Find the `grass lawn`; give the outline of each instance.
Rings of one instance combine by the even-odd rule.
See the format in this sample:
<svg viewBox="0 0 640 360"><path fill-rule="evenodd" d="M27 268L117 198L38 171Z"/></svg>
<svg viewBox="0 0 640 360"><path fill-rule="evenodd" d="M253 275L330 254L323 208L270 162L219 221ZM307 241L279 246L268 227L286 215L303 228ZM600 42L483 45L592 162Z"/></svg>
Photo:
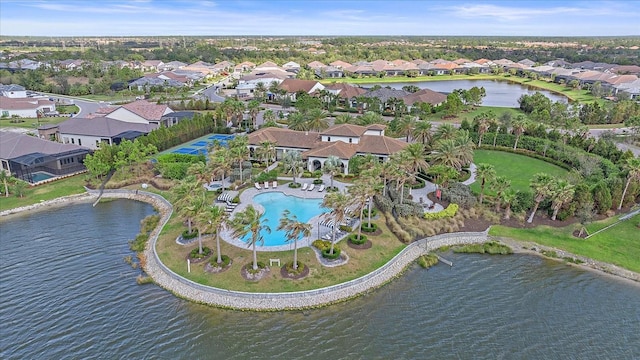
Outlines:
<svg viewBox="0 0 640 360"><path fill-rule="evenodd" d="M540 226L529 229L517 229L496 225L491 227L490 235L506 237L514 239L534 242L542 245L554 247L596 260L617 265L632 271L640 273L640 242L638 238L640 231L637 226L640 221L640 214L622 222L588 239L575 238L572 234L574 230L579 229L580 225L576 224L561 228L556 228L545 226ZM587 229L591 233L617 221L617 217L590 224Z"/></svg>
<svg viewBox="0 0 640 360"><path fill-rule="evenodd" d="M427 119L428 121L441 122L443 121L455 123L460 123L465 119L469 121L469 122L473 122L473 119L479 114L491 111L495 116L497 120L503 113L507 112L511 113L513 119L518 114L524 114L524 112L519 109L515 108L511 108L488 106L480 106L475 108L462 112L454 118L444 120L442 117L444 116L444 112L440 112L430 115Z"/></svg>
<svg viewBox="0 0 640 360"><path fill-rule="evenodd" d="M18 207L30 205L43 201L50 200L60 197L71 195L84 193L85 176L84 174L80 174L74 176L35 187L27 187L25 190L25 196L20 198L11 193L11 188L9 197L0 196L0 211L2 211Z"/></svg>
<svg viewBox="0 0 640 360"><path fill-rule="evenodd" d="M534 174L541 172L545 172L552 176L561 177L566 175L567 171L562 168L544 161L532 158L522 155L499 151L483 150L474 150L474 163L477 165L481 163L486 163L494 166L498 176L504 176L511 180L511 185L513 189L522 191L529 190L529 183ZM470 186L474 192L479 193L481 184L477 181ZM485 193L489 194L493 193L489 189L485 188Z"/></svg>
<svg viewBox="0 0 640 360"><path fill-rule="evenodd" d="M68 115L63 117L44 117L39 119L35 118L0 118L0 128L17 127L21 128L34 129L34 130L39 126L50 124L57 124L69 119Z"/></svg>
<svg viewBox="0 0 640 360"><path fill-rule="evenodd" d="M387 262L406 246L398 241L396 237L392 235L382 218L375 221L384 232L380 235L371 237L373 247L366 250L357 250L349 248L344 239L339 245L351 258L347 264L333 268L327 268L320 265L312 249L308 247L298 249L298 260L310 267L310 273L306 278L295 281L283 279L280 274L280 269L276 266L271 267L270 273L264 278L257 282L246 281L241 275L241 267L252 262L252 253L250 249L236 247L221 240L222 253L231 257L233 263L229 269L223 273L211 274L204 271L204 263L191 264L191 273L187 272L186 257L190 251L198 246L197 241L187 246L178 245L175 241L176 237L187 228L174 216L163 230L157 244L157 250L161 260L176 273L193 281L206 285L226 289L253 292L284 292L308 290L332 285L348 281L364 275L378 268ZM285 262L293 261L293 251L282 252L258 252L258 260L268 265L270 259L280 259L283 266ZM204 246L209 246L215 253L215 238L209 237L203 240Z"/></svg>

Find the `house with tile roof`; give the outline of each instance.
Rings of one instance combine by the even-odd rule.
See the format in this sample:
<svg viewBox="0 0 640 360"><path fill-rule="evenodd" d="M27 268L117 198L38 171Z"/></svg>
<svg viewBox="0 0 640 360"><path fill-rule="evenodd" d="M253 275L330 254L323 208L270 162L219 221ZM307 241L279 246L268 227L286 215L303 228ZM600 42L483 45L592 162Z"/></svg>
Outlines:
<svg viewBox="0 0 640 360"><path fill-rule="evenodd" d="M16 84L12 84L6 85L0 84L0 96L2 96L10 98L25 98L27 97L26 90L24 87Z"/></svg>
<svg viewBox="0 0 640 360"><path fill-rule="evenodd" d="M56 106L54 102L44 98L19 98L0 96L0 116L4 118L16 117L25 118L35 118L56 110Z"/></svg>
<svg viewBox="0 0 640 360"><path fill-rule="evenodd" d="M56 135L57 140L64 144L71 144L86 147L93 150L97 149L100 143L105 143L111 145L118 144L123 140L133 140L138 137L147 134L158 127L158 124L142 123L135 123L122 121L107 117L96 117L94 118L70 118L70 119L58 124Z"/></svg>
<svg viewBox="0 0 640 360"><path fill-rule="evenodd" d="M281 159L287 151L300 151L308 171L313 171L322 169L326 160L331 156L337 156L342 162L342 172L346 175L349 171L349 160L354 156L371 154L375 156L381 161L386 161L391 155L404 149L408 144L403 141L388 137L384 135L384 125L376 124L368 126L363 126L348 124L340 124L331 127L323 132L299 131L287 129L270 127L261 129L248 135L249 150L252 157L262 142L268 141L276 144L276 159Z"/></svg>
<svg viewBox="0 0 640 360"><path fill-rule="evenodd" d="M336 96L337 96L339 105L349 107L357 107L357 102L356 98L362 95L368 91L368 90L360 87L351 85L347 83L333 83L335 84L326 85L324 89Z"/></svg>
<svg viewBox="0 0 640 360"><path fill-rule="evenodd" d="M350 66L351 66L351 64L347 62L341 60L337 60L330 63L329 64L329 65L340 69L344 69Z"/></svg>
<svg viewBox="0 0 640 360"><path fill-rule="evenodd" d="M289 97L292 101L296 101L296 97L297 93L302 92L310 94L324 90L325 86L318 82L317 81L296 79L290 78L291 79L286 79L279 84L278 88L284 91L284 96Z"/></svg>
<svg viewBox="0 0 640 360"><path fill-rule="evenodd" d="M78 173L86 170L83 160L90 151L87 147L71 144L64 144L19 133L0 130L0 171L7 171L17 178L31 183L35 182L34 173L44 172L54 176L63 176Z"/></svg>
<svg viewBox="0 0 640 360"><path fill-rule="evenodd" d="M402 99L407 106L409 110L414 106L420 103L425 103L429 104L433 107L439 106L446 102L447 96L444 94L430 90L425 88L413 93L411 93L402 98Z"/></svg>
<svg viewBox="0 0 640 360"><path fill-rule="evenodd" d="M107 114L106 117L128 123L152 124L159 125L163 116L173 112L174 111L165 104L157 104L144 100L138 100L119 107Z"/></svg>

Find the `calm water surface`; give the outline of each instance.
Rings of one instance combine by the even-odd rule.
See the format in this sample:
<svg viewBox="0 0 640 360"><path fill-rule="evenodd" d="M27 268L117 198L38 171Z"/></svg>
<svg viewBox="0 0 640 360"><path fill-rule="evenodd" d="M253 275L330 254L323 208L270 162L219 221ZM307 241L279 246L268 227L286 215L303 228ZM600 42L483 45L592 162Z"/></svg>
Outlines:
<svg viewBox="0 0 640 360"><path fill-rule="evenodd" d="M519 107L518 99L525 94L532 95L536 92L540 92L553 101L567 102L567 97L545 90L537 89L516 83L511 83L506 81L488 80L444 80L442 81L414 82L382 83L378 84L383 87L389 86L396 89L400 89L404 86L409 85L415 85L422 89L426 88L438 92L449 93L456 89L463 89L467 90L473 87L484 87L486 92L486 97L483 99L482 106L509 107ZM362 87L371 87L376 84L363 84Z"/></svg>
<svg viewBox="0 0 640 360"><path fill-rule="evenodd" d="M149 205L122 200L97 205L81 204L0 221L0 359L232 359L267 358L290 359L423 359L427 358L482 359L640 359L640 288L620 281L531 256L517 255L505 257L447 254L455 267L438 266L428 271L415 267L390 284L364 297L319 310L270 313L246 313L215 309L181 300L152 284L140 286L134 282L139 272L123 262L123 257L131 254L126 243L139 231L139 220L153 211Z"/></svg>

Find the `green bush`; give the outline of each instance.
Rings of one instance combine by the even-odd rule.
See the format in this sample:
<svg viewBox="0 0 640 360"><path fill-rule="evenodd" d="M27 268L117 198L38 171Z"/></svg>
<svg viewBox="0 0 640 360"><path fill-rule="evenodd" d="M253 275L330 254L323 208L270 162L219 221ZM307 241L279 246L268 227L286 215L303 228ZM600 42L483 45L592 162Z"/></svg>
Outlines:
<svg viewBox="0 0 640 360"><path fill-rule="evenodd" d="M359 238L358 239L358 234L350 234L348 237L348 241L356 245L361 245L365 244L368 240L367 236L362 234L361 234Z"/></svg>
<svg viewBox="0 0 640 360"><path fill-rule="evenodd" d="M255 274L262 270L263 269L267 268L266 267L265 263L258 261L257 263L257 267L258 267L255 271L253 268L253 263L250 263L245 266L246 271L251 274Z"/></svg>
<svg viewBox="0 0 640 360"><path fill-rule="evenodd" d="M424 214L424 218L427 220L435 220L444 218L448 218L452 217L456 215L459 208L457 204L453 203L451 203L447 208L439 212L431 213L428 212Z"/></svg>
<svg viewBox="0 0 640 360"><path fill-rule="evenodd" d="M299 261L297 263L297 269L294 269L293 265L293 261L289 262L288 262L285 264L285 268L287 272L287 273L297 275L303 272L305 267L304 263L303 263Z"/></svg>
<svg viewBox="0 0 640 360"><path fill-rule="evenodd" d="M237 204L240 203L240 198L238 194L237 196L235 196L232 200L232 202Z"/></svg>
<svg viewBox="0 0 640 360"><path fill-rule="evenodd" d="M323 180L318 178L319 179L314 179L313 182L313 184L318 185L323 184Z"/></svg>
<svg viewBox="0 0 640 360"><path fill-rule="evenodd" d="M302 173L301 177L306 178L310 178L312 177L312 173L307 171L306 171Z"/></svg>
<svg viewBox="0 0 640 360"><path fill-rule="evenodd" d="M331 243L332 242L327 240L323 240L317 239L319 240L315 240L312 244L312 246L316 247L319 250L323 251L327 249L330 249ZM335 249L337 246L334 247L334 248Z"/></svg>
<svg viewBox="0 0 640 360"><path fill-rule="evenodd" d="M330 260L338 259L339 258L341 253L341 249L337 247L334 247L334 253L332 254L330 254L330 248L325 250L322 250L322 257Z"/></svg>
<svg viewBox="0 0 640 360"><path fill-rule="evenodd" d="M203 247L203 250L201 255L199 252L199 248L196 248L191 251L189 257L193 259L201 259L208 256L212 253L212 250L208 247Z"/></svg>
<svg viewBox="0 0 640 360"><path fill-rule="evenodd" d="M436 255L432 254L428 254L426 255L420 256L418 259L418 263L421 267L426 268L432 267L438 263L438 259Z"/></svg>
<svg viewBox="0 0 640 360"><path fill-rule="evenodd" d="M375 232L378 228L377 224L373 223L371 223L371 227L368 227L366 221L364 221L364 222L361 226L361 230L364 232L369 232L367 233Z"/></svg>
<svg viewBox="0 0 640 360"><path fill-rule="evenodd" d="M302 186L301 183L296 183L292 182L288 184L289 188L300 188Z"/></svg>
<svg viewBox="0 0 640 360"><path fill-rule="evenodd" d="M277 180L278 173L277 168L273 170L268 172L263 172L259 174L259 175L254 178L255 182L259 182L262 183L266 181L272 181Z"/></svg>
<svg viewBox="0 0 640 360"><path fill-rule="evenodd" d="M231 260L229 256L225 255L221 255L221 257L222 263L220 264L217 263L217 256L212 257L209 261L210 265L214 267L219 267L223 268L228 266Z"/></svg>
<svg viewBox="0 0 640 360"><path fill-rule="evenodd" d="M457 253L474 253L499 254L504 255L513 253L512 249L506 245L499 243L495 241L490 241L483 244L472 244L461 246L457 246L453 248L453 251Z"/></svg>
<svg viewBox="0 0 640 360"><path fill-rule="evenodd" d="M342 231L347 232L351 232L353 231L352 227L344 225L340 225L339 228Z"/></svg>
<svg viewBox="0 0 640 360"><path fill-rule="evenodd" d="M410 185L411 188L414 189L418 189L423 188L427 185L426 184L423 180L419 180L419 181Z"/></svg>
<svg viewBox="0 0 640 360"><path fill-rule="evenodd" d="M323 174L322 170L315 170L313 173L313 177L318 178L320 178Z"/></svg>
<svg viewBox="0 0 640 360"><path fill-rule="evenodd" d="M451 203L455 203L464 208L471 208L476 204L477 200L475 196L472 192L469 186L461 183L453 183L447 189L442 192L443 199Z"/></svg>
<svg viewBox="0 0 640 360"><path fill-rule="evenodd" d="M134 240L130 241L129 244L131 250L135 252L143 252L146 246L146 242L148 241L148 234L146 233L139 233Z"/></svg>
<svg viewBox="0 0 640 360"><path fill-rule="evenodd" d="M391 212L391 211L393 207L393 202L388 198L381 195L375 195L374 197L374 201L377 208L386 213L387 212Z"/></svg>
<svg viewBox="0 0 640 360"><path fill-rule="evenodd" d="M188 229L187 229L182 232L182 238L186 240L192 239L197 237L198 235L197 229L192 229L192 231L190 234Z"/></svg>

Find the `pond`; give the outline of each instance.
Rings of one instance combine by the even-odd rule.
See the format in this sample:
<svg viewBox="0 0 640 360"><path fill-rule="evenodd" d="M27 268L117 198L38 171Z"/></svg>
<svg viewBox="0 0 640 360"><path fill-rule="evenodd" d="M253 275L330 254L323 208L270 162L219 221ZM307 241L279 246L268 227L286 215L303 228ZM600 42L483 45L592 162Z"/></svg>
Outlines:
<svg viewBox="0 0 640 360"><path fill-rule="evenodd" d="M486 92L486 97L483 99L482 106L506 107L515 108L519 107L518 99L523 95L531 95L537 92L542 93L554 102L559 101L567 103L568 100L565 96L545 90L538 89L524 85L507 81L489 80L444 80L442 81L405 82L389 83L381 83L377 84L383 87L389 86L395 89L402 89L403 86L410 85L414 85L422 89L427 88L436 92L449 93L456 89L463 89L467 90L473 87L484 87ZM376 84L363 84L362 86L368 88Z"/></svg>

